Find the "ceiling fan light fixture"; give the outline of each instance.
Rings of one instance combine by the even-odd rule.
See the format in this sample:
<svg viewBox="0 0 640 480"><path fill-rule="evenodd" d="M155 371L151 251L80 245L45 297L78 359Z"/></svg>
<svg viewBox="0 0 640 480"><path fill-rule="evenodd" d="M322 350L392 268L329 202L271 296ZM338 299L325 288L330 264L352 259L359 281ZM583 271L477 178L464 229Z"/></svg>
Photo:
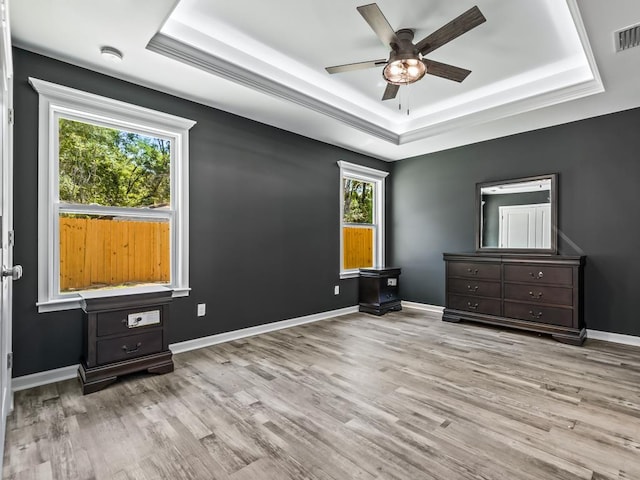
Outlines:
<svg viewBox="0 0 640 480"><path fill-rule="evenodd" d="M407 85L415 82L423 78L426 73L426 65L418 58L412 57L410 58L396 59L389 62L384 68L382 73L385 80L389 83L396 85Z"/></svg>

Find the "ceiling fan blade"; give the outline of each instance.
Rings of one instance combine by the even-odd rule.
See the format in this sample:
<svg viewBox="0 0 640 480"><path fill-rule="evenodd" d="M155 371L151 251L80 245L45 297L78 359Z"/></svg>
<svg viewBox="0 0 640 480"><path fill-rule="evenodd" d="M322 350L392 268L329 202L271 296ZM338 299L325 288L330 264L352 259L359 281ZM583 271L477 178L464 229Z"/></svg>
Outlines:
<svg viewBox="0 0 640 480"><path fill-rule="evenodd" d="M458 82L463 82L472 71L465 69L447 64L426 59L422 60L426 67L426 73L432 75Z"/></svg>
<svg viewBox="0 0 640 480"><path fill-rule="evenodd" d="M389 47L391 43L399 43L395 33L395 32L378 6L374 3L371 4L357 7L358 11L376 34L386 47Z"/></svg>
<svg viewBox="0 0 640 480"><path fill-rule="evenodd" d="M399 90L400 86L398 85L388 83L385 89L382 99L383 101L393 99L395 98Z"/></svg>
<svg viewBox="0 0 640 480"><path fill-rule="evenodd" d="M335 66L330 67L326 67L326 71L331 74L364 69L377 67L385 65L388 61L385 59L381 59L379 60L367 61Z"/></svg>
<svg viewBox="0 0 640 480"><path fill-rule="evenodd" d="M475 6L470 9L419 42L416 45L417 50L423 55L433 51L438 48L468 31L485 22L485 18L477 6Z"/></svg>

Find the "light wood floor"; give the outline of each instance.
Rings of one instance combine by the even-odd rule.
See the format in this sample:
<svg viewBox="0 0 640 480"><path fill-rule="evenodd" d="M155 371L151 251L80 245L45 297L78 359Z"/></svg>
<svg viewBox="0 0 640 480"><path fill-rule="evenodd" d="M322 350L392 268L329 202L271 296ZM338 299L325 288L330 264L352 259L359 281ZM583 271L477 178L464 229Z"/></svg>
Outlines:
<svg viewBox="0 0 640 480"><path fill-rule="evenodd" d="M468 324L450 324L437 321L417 311L408 310L379 317L354 314L174 356L176 372L160 376L131 376L100 392L83 397L75 380L16 393L14 414L9 418L4 461L4 479L200 479L261 480L484 479L501 480L582 479L640 479L640 349L589 340L583 348L560 344L548 338Z"/></svg>

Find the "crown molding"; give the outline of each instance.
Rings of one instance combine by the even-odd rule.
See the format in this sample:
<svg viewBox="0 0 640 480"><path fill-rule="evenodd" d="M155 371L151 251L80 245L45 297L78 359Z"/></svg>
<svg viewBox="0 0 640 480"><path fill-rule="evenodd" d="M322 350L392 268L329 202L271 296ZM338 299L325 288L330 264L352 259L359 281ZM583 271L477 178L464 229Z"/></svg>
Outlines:
<svg viewBox="0 0 640 480"><path fill-rule="evenodd" d="M324 115L378 138L396 145L402 145L445 133L455 129L476 125L574 100L594 94L603 92L604 88L575 0L567 0L582 46L590 73L589 80L518 99L499 105L467 114L463 113L443 121L437 121L427 126L411 129L399 134L306 93L299 91L231 61L187 44L170 36L159 32L150 40L146 48L151 51L260 92L288 101Z"/></svg>
<svg viewBox="0 0 640 480"><path fill-rule="evenodd" d="M236 83L269 95L289 101L337 120L359 130L386 141L397 145L399 141L398 134L311 96L305 93L295 90L240 65L194 47L161 33L157 33L147 44L146 49Z"/></svg>

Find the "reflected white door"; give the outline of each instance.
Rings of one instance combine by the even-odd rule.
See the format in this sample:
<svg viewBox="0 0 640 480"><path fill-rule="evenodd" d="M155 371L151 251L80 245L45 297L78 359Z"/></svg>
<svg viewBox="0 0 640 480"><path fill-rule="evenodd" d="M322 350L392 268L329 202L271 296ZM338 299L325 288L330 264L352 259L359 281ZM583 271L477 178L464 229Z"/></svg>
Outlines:
<svg viewBox="0 0 640 480"><path fill-rule="evenodd" d="M500 248L550 248L551 242L551 238L550 217L551 213L550 204L537 204L535 205L523 205L503 206L499 207L499 213L500 217L499 228Z"/></svg>

